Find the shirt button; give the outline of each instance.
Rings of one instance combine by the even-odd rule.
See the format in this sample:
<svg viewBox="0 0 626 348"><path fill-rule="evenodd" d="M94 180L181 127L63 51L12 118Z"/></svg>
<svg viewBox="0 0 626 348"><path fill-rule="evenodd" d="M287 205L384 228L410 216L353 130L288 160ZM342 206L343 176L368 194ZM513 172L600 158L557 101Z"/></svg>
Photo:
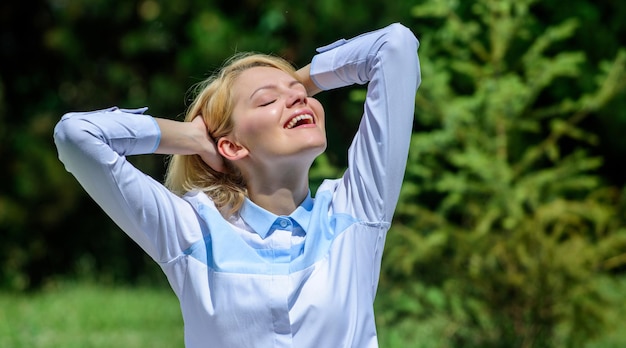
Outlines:
<svg viewBox="0 0 626 348"><path fill-rule="evenodd" d="M279 225L283 228L287 227L289 224L289 223L286 219L282 219L279 221Z"/></svg>

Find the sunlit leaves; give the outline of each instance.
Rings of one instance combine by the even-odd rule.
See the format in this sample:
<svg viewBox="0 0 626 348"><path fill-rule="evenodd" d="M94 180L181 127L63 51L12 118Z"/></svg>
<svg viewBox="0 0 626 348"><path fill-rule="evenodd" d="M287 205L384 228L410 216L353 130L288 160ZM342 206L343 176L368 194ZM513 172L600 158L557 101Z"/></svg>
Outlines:
<svg viewBox="0 0 626 348"><path fill-rule="evenodd" d="M423 35L421 55L424 80L416 99L418 130L413 136L405 186L398 206L396 223L388 237L386 272L390 281L438 289L442 299L435 301L425 292L413 293L419 303L433 303L430 314L447 317L450 326L463 327L450 335L463 346L518 346L520 342L534 342L540 345L569 344L590 338L601 330L607 305L604 288L594 286L589 280L607 276L598 270L601 264L619 264L624 252L624 219L616 208L621 204L615 188L607 188L597 173L603 162L601 158L590 156L590 149L599 143L599 135L580 126L582 120L621 92L626 78L622 54L593 73L598 83L594 91L579 90L562 100L554 100L544 95L557 81L578 78L586 58L584 52L555 50L554 46L573 36L578 27L576 20L568 20L548 27L537 37L528 36L536 29L529 1L476 1L466 12L458 2L433 0L414 6L413 13L416 17L442 19L438 29ZM410 321L408 317L398 313L398 324ZM423 319L421 312L415 312L415 325ZM409 307L412 300L397 298ZM521 54L511 54L512 47Z"/></svg>

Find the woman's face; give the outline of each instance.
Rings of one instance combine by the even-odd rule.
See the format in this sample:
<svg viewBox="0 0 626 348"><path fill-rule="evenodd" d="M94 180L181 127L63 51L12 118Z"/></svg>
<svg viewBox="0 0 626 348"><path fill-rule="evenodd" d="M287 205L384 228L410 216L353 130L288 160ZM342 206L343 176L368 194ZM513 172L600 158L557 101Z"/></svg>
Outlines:
<svg viewBox="0 0 626 348"><path fill-rule="evenodd" d="M256 67L245 70L234 82L234 94L235 106L232 114L234 125L232 139L247 150L247 154L252 160L267 164L279 164L283 161L301 160L303 164L310 164L326 147L326 139L323 107L316 99L307 97L307 93L304 86L288 73L272 67Z"/></svg>

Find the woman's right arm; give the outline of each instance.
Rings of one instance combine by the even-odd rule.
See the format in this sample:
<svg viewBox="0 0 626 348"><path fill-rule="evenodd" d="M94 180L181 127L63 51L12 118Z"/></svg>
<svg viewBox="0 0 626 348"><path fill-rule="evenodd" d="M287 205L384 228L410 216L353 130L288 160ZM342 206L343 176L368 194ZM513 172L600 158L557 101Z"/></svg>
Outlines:
<svg viewBox="0 0 626 348"><path fill-rule="evenodd" d="M146 109L126 110L111 108L92 112L65 114L55 128L54 137L60 158L68 171L73 174L84 189L113 220L125 232L147 252L156 262L167 262L178 256L192 243L202 237L199 223L191 206L185 201L168 190L161 184L136 168L126 160L126 156L171 151L180 151L191 143L185 141L179 132L183 130L176 121L160 120L142 114Z"/></svg>
<svg viewBox="0 0 626 348"><path fill-rule="evenodd" d="M201 116L197 116L190 122L182 122L159 118L154 118L161 132L161 139L155 153L160 154L171 154L190 155L197 154L213 169L219 172L224 170L224 165L223 158L219 155L214 140L210 137L205 124Z"/></svg>

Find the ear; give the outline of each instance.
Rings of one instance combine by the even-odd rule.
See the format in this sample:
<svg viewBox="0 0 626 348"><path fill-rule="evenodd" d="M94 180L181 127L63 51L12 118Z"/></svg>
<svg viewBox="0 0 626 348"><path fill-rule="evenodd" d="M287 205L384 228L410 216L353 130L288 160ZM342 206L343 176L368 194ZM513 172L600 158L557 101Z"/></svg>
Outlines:
<svg viewBox="0 0 626 348"><path fill-rule="evenodd" d="M233 141L227 137L220 137L217 143L217 148L219 153L226 159L231 161L235 161L243 158L248 155L248 151L245 147L238 143Z"/></svg>

